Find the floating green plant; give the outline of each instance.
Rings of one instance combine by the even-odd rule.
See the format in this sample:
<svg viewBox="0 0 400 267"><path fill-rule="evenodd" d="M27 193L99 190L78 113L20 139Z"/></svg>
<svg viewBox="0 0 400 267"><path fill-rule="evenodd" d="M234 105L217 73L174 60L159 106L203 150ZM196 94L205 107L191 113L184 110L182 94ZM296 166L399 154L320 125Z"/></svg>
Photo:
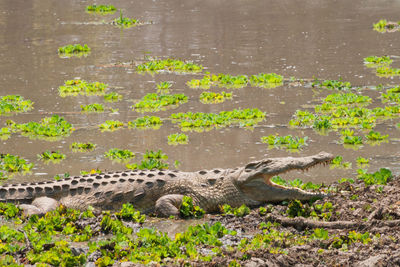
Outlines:
<svg viewBox="0 0 400 267"><path fill-rule="evenodd" d="M363 143L363 138L360 136L343 136L342 139L343 144L348 145L362 145Z"/></svg>
<svg viewBox="0 0 400 267"><path fill-rule="evenodd" d="M258 73L260 74L250 76L249 80L251 85L253 86L267 88L272 88L280 86L283 84L283 76L279 75L275 73Z"/></svg>
<svg viewBox="0 0 400 267"><path fill-rule="evenodd" d="M380 66L376 68L376 72L377 76L382 77L389 77L396 76L400 75L400 68L392 68L389 66Z"/></svg>
<svg viewBox="0 0 400 267"><path fill-rule="evenodd" d="M187 135L182 133L176 133L168 136L168 144L170 145L187 144L189 140Z"/></svg>
<svg viewBox="0 0 400 267"><path fill-rule="evenodd" d="M164 82L161 82L157 84L156 83L157 93L162 94L167 94L169 93L169 89L172 87L172 83L167 81L162 81Z"/></svg>
<svg viewBox="0 0 400 267"><path fill-rule="evenodd" d="M181 206L179 210L180 214L182 218L200 218L204 217L205 211L198 206L194 205L193 202L192 198L184 195Z"/></svg>
<svg viewBox="0 0 400 267"><path fill-rule="evenodd" d="M382 33L395 31L399 29L400 27L400 26L399 22L389 22L385 19L381 19L376 23L373 24L373 28L374 30Z"/></svg>
<svg viewBox="0 0 400 267"><path fill-rule="evenodd" d="M221 103L225 101L227 99L232 99L232 93L227 93L223 91L221 93L209 92L202 92L200 96L200 101L205 104L210 104Z"/></svg>
<svg viewBox="0 0 400 267"><path fill-rule="evenodd" d="M144 116L128 122L128 127L132 128L141 129L158 129L162 126L163 122L161 118L160 117L152 116Z"/></svg>
<svg viewBox="0 0 400 267"><path fill-rule="evenodd" d="M254 109L235 109L231 111L223 111L219 113L194 113L190 112L182 113L175 113L171 114L172 123L178 123L182 130L194 130L201 131L208 130L214 128L226 127L233 124L238 124L243 127L251 127L264 120L266 115L265 113L256 108Z"/></svg>
<svg viewBox="0 0 400 267"><path fill-rule="evenodd" d="M113 160L120 161L124 162L129 160L135 157L135 155L132 151L128 150L125 150L114 148L106 152L105 151L105 156L110 159Z"/></svg>
<svg viewBox="0 0 400 267"><path fill-rule="evenodd" d="M141 170L147 169L151 170L152 169L167 169L169 168L169 164L164 161L168 159L168 156L162 152L162 150L155 151L149 150L148 149L144 155L143 154L143 159L140 164L135 163L131 164L127 164L126 167L129 169L143 169Z"/></svg>
<svg viewBox="0 0 400 267"><path fill-rule="evenodd" d="M60 57L67 58L74 56L79 57L86 56L90 53L91 49L85 43L83 46L80 44L71 44L69 45L68 45L61 47L58 48L58 53Z"/></svg>
<svg viewBox="0 0 400 267"><path fill-rule="evenodd" d="M336 156L332 161L330 166L332 167L330 168L340 168L347 169L351 168L352 165L351 162L344 162L342 156Z"/></svg>
<svg viewBox="0 0 400 267"><path fill-rule="evenodd" d="M61 151L48 151L48 150L40 154L38 154L39 159L44 160L42 161L49 162L58 163L62 160L66 158L66 155L61 153L59 152Z"/></svg>
<svg viewBox="0 0 400 267"><path fill-rule="evenodd" d="M122 100L123 96L122 95L115 92L111 92L109 93L104 95L104 100L107 102L117 102L121 100Z"/></svg>
<svg viewBox="0 0 400 267"><path fill-rule="evenodd" d="M81 110L82 112L91 113L99 113L104 112L104 105L102 104L96 103L92 103L94 104L82 105L81 106Z"/></svg>
<svg viewBox="0 0 400 267"><path fill-rule="evenodd" d="M180 72L201 72L203 68L201 65L198 65L191 62L185 62L180 60L172 59L168 58L170 59L155 59L144 63L137 66L136 69L139 72L153 72L165 70L165 71Z"/></svg>
<svg viewBox="0 0 400 267"><path fill-rule="evenodd" d="M379 132L371 130L365 137L369 140L372 141L380 141L385 140L387 139L389 135L383 135Z"/></svg>
<svg viewBox="0 0 400 267"><path fill-rule="evenodd" d="M268 144L270 147L274 147L280 149L284 148L285 149L289 151L297 151L304 147L308 138L308 137L301 138L297 136L288 135L286 136L279 136L277 133L276 135L272 135L266 136L261 137L261 141L264 143Z"/></svg>
<svg viewBox="0 0 400 267"><path fill-rule="evenodd" d="M343 82L339 80L326 80L320 81L322 80L315 79L312 84L312 87L317 87L329 89L344 90L348 90L352 88L352 86L350 82Z"/></svg>
<svg viewBox="0 0 400 267"><path fill-rule="evenodd" d="M120 9L120 15L118 18L114 19L112 23L116 25L120 26L124 28L127 28L136 26L140 24L139 20L130 18L124 17L122 12Z"/></svg>
<svg viewBox="0 0 400 267"><path fill-rule="evenodd" d="M67 122L64 118L57 115L53 115L52 117L48 117L44 118L39 122L30 122L23 124L17 124L16 127L24 135L30 138L35 139L35 138L49 140L47 141L52 141L59 140L60 138L68 136L75 130L71 124Z"/></svg>
<svg viewBox="0 0 400 267"><path fill-rule="evenodd" d="M99 5L93 4L95 5L90 5L86 7L86 11L89 13L110 14L111 14L115 12L116 10L115 6L111 5Z"/></svg>
<svg viewBox="0 0 400 267"><path fill-rule="evenodd" d="M6 176L5 172L9 173L22 172L28 172L32 169L34 165L33 163L29 163L24 159L14 155L8 154L0 154L0 173L1 173Z"/></svg>
<svg viewBox="0 0 400 267"><path fill-rule="evenodd" d="M124 123L120 121L111 120L107 120L107 121L99 125L100 130L103 131L114 131L120 129L124 126Z"/></svg>
<svg viewBox="0 0 400 267"><path fill-rule="evenodd" d="M16 95L8 95L6 96L2 96L0 99L0 115L10 115L14 113L18 113L25 112L29 111L33 109L33 102L29 100L25 100L22 96Z"/></svg>
<svg viewBox="0 0 400 267"><path fill-rule="evenodd" d="M358 156L356 160L357 164L357 165L362 166L369 164L369 159L365 158L359 156L359 158Z"/></svg>
<svg viewBox="0 0 400 267"><path fill-rule="evenodd" d="M370 56L365 58L364 59L364 63L366 67L372 68L376 68L383 65L389 66L394 61L388 56L384 56L380 57L376 56Z"/></svg>
<svg viewBox="0 0 400 267"><path fill-rule="evenodd" d="M60 96L62 97L71 96L84 95L88 96L93 95L104 95L106 89L107 89L108 85L104 83L98 82L93 82L91 83L84 80L79 79L75 79L73 80L69 80L65 81L64 85L63 85L58 88Z"/></svg>
<svg viewBox="0 0 400 267"><path fill-rule="evenodd" d="M155 93L152 93L145 95L141 100L131 107L135 110L139 112L154 112L162 110L164 110L168 107L172 107L170 106L176 107L183 103L187 102L188 98L183 94L160 95Z"/></svg>
<svg viewBox="0 0 400 267"><path fill-rule="evenodd" d="M335 105L344 105L357 104L368 103L372 100L369 96L359 95L352 93L340 93L336 94L332 94L327 96L324 101L328 103L331 103Z"/></svg>

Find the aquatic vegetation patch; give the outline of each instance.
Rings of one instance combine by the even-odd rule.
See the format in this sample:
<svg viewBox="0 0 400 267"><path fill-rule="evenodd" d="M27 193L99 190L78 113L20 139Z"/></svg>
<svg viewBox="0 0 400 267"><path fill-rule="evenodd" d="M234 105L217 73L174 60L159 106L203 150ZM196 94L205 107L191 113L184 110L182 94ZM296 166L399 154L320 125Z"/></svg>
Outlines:
<svg viewBox="0 0 400 267"><path fill-rule="evenodd" d="M365 166L365 165L369 164L369 159L365 158L359 156L359 157L356 158L357 165L361 166Z"/></svg>
<svg viewBox="0 0 400 267"><path fill-rule="evenodd" d="M104 155L111 160L119 161L124 162L129 160L135 157L135 154L131 151L126 149L126 150L114 148L106 152L105 153Z"/></svg>
<svg viewBox="0 0 400 267"><path fill-rule="evenodd" d="M94 144L89 142L85 143L75 142L70 145L70 149L75 152L88 152L92 151L96 148L96 144Z"/></svg>
<svg viewBox="0 0 400 267"><path fill-rule="evenodd" d="M202 92L200 96L200 101L205 104L210 104L221 103L225 101L227 99L232 99L232 93L227 93L224 91L220 92L222 93L208 92Z"/></svg>
<svg viewBox="0 0 400 267"><path fill-rule="evenodd" d="M136 66L136 71L141 72L151 72L149 73L165 70L163 71L179 72L192 73L201 72L203 68L201 65L198 65L192 62L186 62L179 60L178 60L170 58L166 59L155 59Z"/></svg>
<svg viewBox="0 0 400 267"><path fill-rule="evenodd" d="M373 25L373 29L376 31L383 33L388 32L392 32L396 31L400 29L400 22L395 22L387 21L386 19L382 19L375 23Z"/></svg>
<svg viewBox="0 0 400 267"><path fill-rule="evenodd" d="M381 95L382 101L383 103L388 102L393 102L400 103L400 86L395 86L397 87L390 88L386 90L386 93L382 93Z"/></svg>
<svg viewBox="0 0 400 267"><path fill-rule="evenodd" d="M128 28L136 26L142 24L139 20L126 17L124 17L122 12L120 9L120 16L112 21L112 24L120 26L124 28Z"/></svg>
<svg viewBox="0 0 400 267"><path fill-rule="evenodd" d="M380 57L376 56L370 56L365 58L364 59L364 63L366 67L372 68L376 68L383 65L390 66L393 61L389 56L384 56Z"/></svg>
<svg viewBox="0 0 400 267"><path fill-rule="evenodd" d="M63 118L57 115L53 115L52 117L47 117L43 118L40 122L30 122L23 124L15 124L17 129L23 133L21 134L27 136L30 138L35 139L35 138L48 140L49 141L55 141L68 136L75 130L72 125Z"/></svg>
<svg viewBox="0 0 400 267"><path fill-rule="evenodd" d="M94 95L104 95L106 89L107 89L108 85L104 83L98 82L88 82L84 80L79 79L75 79L73 80L69 80L65 81L64 85L63 85L58 88L60 97L72 96L83 95L87 96Z"/></svg>
<svg viewBox="0 0 400 267"><path fill-rule="evenodd" d="M72 56L78 57L87 56L90 52L91 50L86 43L82 46L81 44L70 44L62 47L60 47L58 49L58 53L60 57L65 58L74 57Z"/></svg>
<svg viewBox="0 0 400 267"><path fill-rule="evenodd" d="M104 100L107 102L117 102L121 100L122 100L123 96L122 95L115 92L111 92L109 93L104 95Z"/></svg>
<svg viewBox="0 0 400 267"><path fill-rule="evenodd" d="M365 138L371 141L380 141L385 140L387 139L389 135L383 135L379 132L371 130L365 137L367 137Z"/></svg>
<svg viewBox="0 0 400 267"><path fill-rule="evenodd" d="M314 87L323 88L333 90L333 89L340 90L348 90L352 88L352 86L350 82L344 82L340 80L320 80L316 79L312 82L311 86Z"/></svg>
<svg viewBox="0 0 400 267"><path fill-rule="evenodd" d="M165 110L168 107L172 107L170 106L176 107L188 101L188 97L183 94L180 94L162 95L155 93L150 93L146 95L141 99L141 100L131 107L135 110L139 112L156 112L161 110Z"/></svg>
<svg viewBox="0 0 400 267"><path fill-rule="evenodd" d="M392 173L389 169L385 168L380 168L379 170L373 173L368 173L367 170L363 169L358 169L358 176L357 178L363 181L366 186L373 185L385 185L390 181L394 178L393 177Z"/></svg>
<svg viewBox="0 0 400 267"><path fill-rule="evenodd" d="M124 126L124 123L120 121L116 120L108 120L103 123L99 125L100 130L103 131L114 131L120 129Z"/></svg>
<svg viewBox="0 0 400 267"><path fill-rule="evenodd" d="M128 127L132 128L141 129L158 129L162 126L163 122L161 118L156 116L144 116L128 122Z"/></svg>
<svg viewBox="0 0 400 267"><path fill-rule="evenodd" d="M24 159L18 156L9 154L0 154L0 180L8 179L8 175L13 173L20 172L28 172L32 169L34 165L33 163L29 163Z"/></svg>
<svg viewBox="0 0 400 267"><path fill-rule="evenodd" d="M270 148L274 147L275 148L281 149L285 149L289 151L297 151L301 149L308 144L306 142L308 138L308 137L301 138L297 136L288 135L286 136L279 136L277 133L276 135L272 135L266 136L261 137L261 142L268 144Z"/></svg>
<svg viewBox="0 0 400 267"><path fill-rule="evenodd" d="M283 85L283 76L279 75L275 73L258 73L260 74L250 76L250 77L249 81L252 86L267 88L272 88L277 87Z"/></svg>
<svg viewBox="0 0 400 267"><path fill-rule="evenodd" d="M133 170L138 169L144 170L147 169L151 170L152 169L167 169L169 168L169 164L165 162L168 158L168 156L160 150L157 151L147 150L143 157L142 162L141 160L140 164L135 163L131 164L127 164L126 167Z"/></svg>
<svg viewBox="0 0 400 267"><path fill-rule="evenodd" d="M180 214L182 218L200 218L204 217L205 211L198 206L194 205L193 202L192 198L187 196L184 196L182 202L182 203L179 209Z"/></svg>
<svg viewBox="0 0 400 267"><path fill-rule="evenodd" d="M160 94L167 94L169 93L169 89L172 87L172 83L168 81L165 81L161 82L157 84L156 85L157 93Z"/></svg>
<svg viewBox="0 0 400 267"><path fill-rule="evenodd" d="M332 168L340 168L347 169L351 168L352 164L351 162L344 162L342 156L337 156L331 161L330 166Z"/></svg>
<svg viewBox="0 0 400 267"><path fill-rule="evenodd" d="M256 108L254 109L235 109L231 111L222 111L219 113L204 113L200 112L196 113L189 112L183 113L175 113L171 114L172 123L178 123L180 128L183 130L193 130L202 131L211 129L215 127L217 128L226 127L233 124L238 124L242 127L250 127L255 125L264 120L266 115L265 113Z"/></svg>
<svg viewBox="0 0 400 267"><path fill-rule="evenodd" d="M329 95L325 98L324 102L329 103L336 105L346 105L355 104L370 103L372 100L369 96L359 95L352 93L340 93L336 94L333 94Z"/></svg>
<svg viewBox="0 0 400 267"><path fill-rule="evenodd" d="M58 163L62 160L66 158L66 155L61 153L59 152L61 151L52 151L46 150L48 151L43 152L40 154L38 154L38 158L46 162L49 162Z"/></svg>
<svg viewBox="0 0 400 267"><path fill-rule="evenodd" d="M111 14L115 12L116 10L115 6L111 5L99 5L93 4L95 5L90 5L86 7L86 11L89 13L107 14Z"/></svg>
<svg viewBox="0 0 400 267"><path fill-rule="evenodd" d="M1 96L0 101L0 115L10 115L14 113L20 113L29 111L33 109L33 102L30 100L25 100L22 96L16 95L7 95L5 96Z"/></svg>
<svg viewBox="0 0 400 267"><path fill-rule="evenodd" d="M81 111L87 113L100 113L104 112L105 109L103 104L95 103L91 104L85 105L81 105Z"/></svg>
<svg viewBox="0 0 400 267"><path fill-rule="evenodd" d="M376 68L376 72L377 76L383 77L387 77L398 76L400 75L400 68L393 68L389 66L381 66Z"/></svg>
<svg viewBox="0 0 400 267"><path fill-rule="evenodd" d="M189 141L189 139L187 135L183 133L176 133L168 136L168 144L170 145L187 144Z"/></svg>

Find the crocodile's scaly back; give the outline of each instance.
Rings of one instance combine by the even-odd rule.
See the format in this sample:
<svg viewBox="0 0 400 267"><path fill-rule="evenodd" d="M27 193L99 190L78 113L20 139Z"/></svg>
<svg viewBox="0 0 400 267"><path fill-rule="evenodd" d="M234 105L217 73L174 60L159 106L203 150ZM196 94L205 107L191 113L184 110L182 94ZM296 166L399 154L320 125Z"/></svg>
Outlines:
<svg viewBox="0 0 400 267"><path fill-rule="evenodd" d="M270 180L272 176L295 169L303 170L321 163L327 163L334 157L329 153L322 153L313 156L297 158L270 158L250 163L243 167L232 169L222 169L204 170L196 172L186 172L166 170L139 170L77 176L54 181L20 184L7 185L0 187L0 201L17 203L30 214L36 213L40 214L52 209L61 204L70 208L85 209L91 206L98 209L119 209L123 203L131 203L142 212L155 212L164 216L179 215L178 209L184 195L192 197L195 204L200 206L207 212L217 211L221 205L226 204L236 207L245 204L249 206L258 205L270 201L279 201L287 199L309 199L316 196L322 197L322 194L308 192L298 189L284 187L273 184Z"/></svg>

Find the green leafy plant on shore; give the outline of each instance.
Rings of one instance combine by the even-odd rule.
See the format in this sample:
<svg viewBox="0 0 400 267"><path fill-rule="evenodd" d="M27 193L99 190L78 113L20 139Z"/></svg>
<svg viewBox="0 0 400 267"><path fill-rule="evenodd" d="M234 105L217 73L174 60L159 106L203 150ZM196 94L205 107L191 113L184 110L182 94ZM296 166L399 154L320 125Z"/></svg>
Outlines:
<svg viewBox="0 0 400 267"><path fill-rule="evenodd" d="M91 50L86 43L82 46L81 44L71 44L69 45L68 45L61 47L58 48L58 53L60 57L65 58L74 57L72 56L78 57L87 56L90 52Z"/></svg>
<svg viewBox="0 0 400 267"><path fill-rule="evenodd" d="M390 181L391 181L393 177L392 172L388 169L384 168L380 168L379 170L373 173L368 173L367 170L363 169L359 169L357 170L358 174L358 179L362 180L365 184L366 186L373 185L385 185Z"/></svg>
<svg viewBox="0 0 400 267"><path fill-rule="evenodd" d="M243 217L249 214L250 214L251 209L244 204L237 208L234 208L229 205L225 204L221 207L220 208L223 215L233 215L237 217Z"/></svg>
<svg viewBox="0 0 400 267"><path fill-rule="evenodd" d="M205 211L198 206L194 205L193 202L192 198L187 196L184 196L182 202L182 203L179 209L180 214L182 218L200 218L204 217Z"/></svg>

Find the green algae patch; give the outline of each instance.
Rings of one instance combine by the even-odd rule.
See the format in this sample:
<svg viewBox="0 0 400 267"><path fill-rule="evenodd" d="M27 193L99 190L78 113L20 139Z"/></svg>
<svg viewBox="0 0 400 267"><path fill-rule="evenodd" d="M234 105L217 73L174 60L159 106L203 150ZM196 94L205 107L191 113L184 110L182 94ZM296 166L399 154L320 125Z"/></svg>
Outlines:
<svg viewBox="0 0 400 267"><path fill-rule="evenodd" d="M75 142L70 145L70 149L74 152L88 152L92 151L96 148L96 144L91 143L89 142L85 143L79 142Z"/></svg>
<svg viewBox="0 0 400 267"><path fill-rule="evenodd" d="M167 109L169 107L177 107L182 104L187 102L188 100L187 96L183 94L175 94L165 95L154 93L150 93L146 95L138 102L134 104L132 107L135 111L140 112L156 112L158 111Z"/></svg>
<svg viewBox="0 0 400 267"><path fill-rule="evenodd" d="M163 122L161 118L156 116L144 116L128 122L128 126L129 128L140 129L154 129L154 130L158 129L162 126Z"/></svg>
<svg viewBox="0 0 400 267"><path fill-rule="evenodd" d="M93 4L95 5L90 5L86 7L86 12L90 13L106 15L104 14L112 14L116 12L116 10L115 6L111 5L99 5Z"/></svg>
<svg viewBox="0 0 400 267"><path fill-rule="evenodd" d="M69 45L68 45L61 47L58 48L58 53L61 58L80 57L84 56L84 57L88 56L91 51L91 50L86 43L82 46L81 44L71 44Z"/></svg>
<svg viewBox="0 0 400 267"><path fill-rule="evenodd" d="M15 124L16 129L22 133L22 135L26 136L32 139L41 139L49 141L56 141L68 136L76 129L72 125L63 118L57 115L53 115L52 117L47 117L43 118L40 122L30 122L22 124Z"/></svg>
<svg viewBox="0 0 400 267"><path fill-rule="evenodd" d="M285 149L290 152L297 152L305 146L307 145L306 140L307 142L308 137L301 138L301 137L289 135L285 136L279 136L277 133L276 135L272 135L266 136L261 137L261 142L268 144L270 149L272 148Z"/></svg>
<svg viewBox="0 0 400 267"><path fill-rule="evenodd" d="M168 144L170 145L187 144L188 144L189 140L188 136L186 134L182 133L176 133L168 136Z"/></svg>
<svg viewBox="0 0 400 267"><path fill-rule="evenodd" d="M149 72L149 73L153 73L161 71L179 72L188 73L195 73L203 71L203 67L192 62L187 62L180 60L174 59L168 58L170 59L155 59L136 66L136 71L140 73Z"/></svg>
<svg viewBox="0 0 400 267"><path fill-rule="evenodd" d="M222 93L210 92L202 92L200 95L200 102L202 102L204 104L214 104L221 103L228 99L232 99L232 93L228 93L224 91L220 92Z"/></svg>
<svg viewBox="0 0 400 267"><path fill-rule="evenodd" d="M29 111L33 109L33 102L30 100L25 100L22 96L16 95L6 95L8 96L4 96L0 97L0 115L11 115L17 113L21 113Z"/></svg>
<svg viewBox="0 0 400 267"><path fill-rule="evenodd" d="M373 29L376 31L381 33L398 31L400 28L400 22L395 22L387 21L386 19L382 19L375 23L373 25Z"/></svg>
<svg viewBox="0 0 400 267"><path fill-rule="evenodd" d="M88 82L84 80L79 79L75 79L73 80L69 80L65 81L64 85L63 85L58 88L59 94L62 97L82 95L86 96L97 95L104 95L105 91L108 87L108 85L104 83L98 82ZM112 99L113 95L109 96L108 96L106 100ZM118 95L117 98L119 98Z"/></svg>
<svg viewBox="0 0 400 267"><path fill-rule="evenodd" d="M204 113L200 112L196 113L189 112L183 113L173 113L170 117L173 123L177 123L183 131L199 131L210 130L214 128L219 128L226 127L233 124L237 124L242 127L253 127L265 119L266 114L258 109L256 108L254 109L235 109L231 111L222 111L219 113Z"/></svg>

